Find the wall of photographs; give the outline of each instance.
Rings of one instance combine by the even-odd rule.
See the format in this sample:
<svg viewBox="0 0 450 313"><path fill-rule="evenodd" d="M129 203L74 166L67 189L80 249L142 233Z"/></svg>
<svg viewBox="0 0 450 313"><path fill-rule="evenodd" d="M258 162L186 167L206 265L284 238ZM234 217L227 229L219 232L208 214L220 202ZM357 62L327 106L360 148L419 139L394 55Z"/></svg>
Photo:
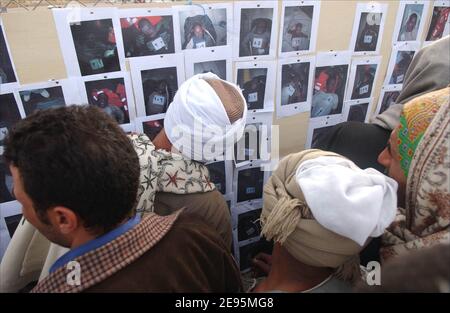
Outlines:
<svg viewBox="0 0 450 313"><path fill-rule="evenodd" d="M372 114L383 112L393 103L401 90L406 71L414 55L421 47L449 34L449 1L297 1L200 1L188 6L182 1L166 4L158 3L98 8L44 9L33 12L11 12L0 15L0 140L4 139L9 129L19 120L36 110L73 104L97 105L113 117L127 131L140 131L152 138L164 127L164 116L178 88L185 80L198 73L211 72L240 86L249 108L245 136L235 145L234 160L207 164L213 181L229 203L233 224L234 250L242 271L247 271L254 252L269 249L270 245L260 238L259 216L262 208L262 188L270 173L259 170L265 160L269 159L272 148L271 124L280 125L280 150L282 155L310 147L334 125L347 120L367 122ZM20 209L11 192L12 180L8 169L0 160L0 220L1 256L20 218Z"/></svg>

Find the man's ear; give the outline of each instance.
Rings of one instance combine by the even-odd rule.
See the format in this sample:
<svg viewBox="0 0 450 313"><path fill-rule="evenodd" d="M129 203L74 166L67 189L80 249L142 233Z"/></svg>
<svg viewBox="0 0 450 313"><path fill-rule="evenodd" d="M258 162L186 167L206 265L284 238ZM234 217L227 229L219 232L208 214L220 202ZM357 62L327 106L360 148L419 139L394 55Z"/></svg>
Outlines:
<svg viewBox="0 0 450 313"><path fill-rule="evenodd" d="M73 233L80 225L80 220L78 216L71 210L62 206L58 206L48 210L48 217L52 225L57 229L58 229L61 234L67 235Z"/></svg>

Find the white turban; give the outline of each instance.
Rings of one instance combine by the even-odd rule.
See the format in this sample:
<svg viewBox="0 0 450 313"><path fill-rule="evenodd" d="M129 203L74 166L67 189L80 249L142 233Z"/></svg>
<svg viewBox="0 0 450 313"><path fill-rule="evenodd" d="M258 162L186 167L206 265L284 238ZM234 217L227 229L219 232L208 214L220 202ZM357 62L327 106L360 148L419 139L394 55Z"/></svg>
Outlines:
<svg viewBox="0 0 450 313"><path fill-rule="evenodd" d="M246 122L247 108L245 104L245 100L239 87L220 79L219 77L211 73L207 73L194 76L181 85L168 109L165 117L164 124L167 136L172 145L185 156L194 160L204 162L216 159L221 159L225 152L230 153L234 145L243 135ZM243 112L242 117L233 123L231 123L221 99L211 85L205 80L216 79L230 86L236 90L243 103Z"/></svg>
<svg viewBox="0 0 450 313"><path fill-rule="evenodd" d="M391 224L395 217L397 209L397 182L371 168L364 170L360 169L353 162L340 157L322 156L317 158L305 161L297 168L296 179L305 197L307 204L315 219L324 227L342 236L349 238L363 246L368 238L381 236L386 228Z"/></svg>

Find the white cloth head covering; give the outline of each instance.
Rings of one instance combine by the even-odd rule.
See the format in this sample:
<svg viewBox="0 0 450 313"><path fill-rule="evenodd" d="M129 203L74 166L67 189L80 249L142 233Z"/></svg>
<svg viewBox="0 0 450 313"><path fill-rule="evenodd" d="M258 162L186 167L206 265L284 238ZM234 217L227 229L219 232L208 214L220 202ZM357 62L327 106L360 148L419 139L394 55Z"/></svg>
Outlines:
<svg viewBox="0 0 450 313"><path fill-rule="evenodd" d="M244 104L243 117L231 124L224 106L216 92L205 79L221 79L213 73L197 74L183 83L178 90L173 101L169 107L165 117L164 124L167 136L172 145L186 157L199 161L205 162L220 158L223 154L231 149L234 145L243 135L246 122L247 108ZM245 100L239 87L222 80L223 82L237 89L245 105ZM220 148L216 150L210 148L211 147Z"/></svg>
<svg viewBox="0 0 450 313"><path fill-rule="evenodd" d="M296 172L296 179L304 195L308 206L316 221L327 229L352 240L363 246L368 238L381 236L386 228L391 224L395 217L397 209L397 182L371 168L362 170L349 160L343 158L330 156L324 156L305 161L298 168Z"/></svg>

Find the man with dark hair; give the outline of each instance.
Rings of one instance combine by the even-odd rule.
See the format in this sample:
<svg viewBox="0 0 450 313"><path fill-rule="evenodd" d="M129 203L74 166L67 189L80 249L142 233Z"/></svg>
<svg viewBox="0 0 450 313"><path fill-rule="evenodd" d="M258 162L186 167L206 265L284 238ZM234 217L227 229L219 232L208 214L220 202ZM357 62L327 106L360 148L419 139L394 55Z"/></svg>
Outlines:
<svg viewBox="0 0 450 313"><path fill-rule="evenodd" d="M132 143L122 130L112 119L95 107L72 106L40 111L17 123L6 139L4 157L12 172L14 184L14 194L23 207L24 218L49 240L70 250L59 258L50 269L50 275L39 282L33 292L169 292L238 292L241 287L239 275L236 265L220 237L204 223L179 211L164 218L151 213L141 217L135 214L140 174L139 159ZM2 272L7 270L14 258L8 257L1 267ZM16 247L10 254L19 253L24 247ZM73 276L73 265L77 270Z"/></svg>

